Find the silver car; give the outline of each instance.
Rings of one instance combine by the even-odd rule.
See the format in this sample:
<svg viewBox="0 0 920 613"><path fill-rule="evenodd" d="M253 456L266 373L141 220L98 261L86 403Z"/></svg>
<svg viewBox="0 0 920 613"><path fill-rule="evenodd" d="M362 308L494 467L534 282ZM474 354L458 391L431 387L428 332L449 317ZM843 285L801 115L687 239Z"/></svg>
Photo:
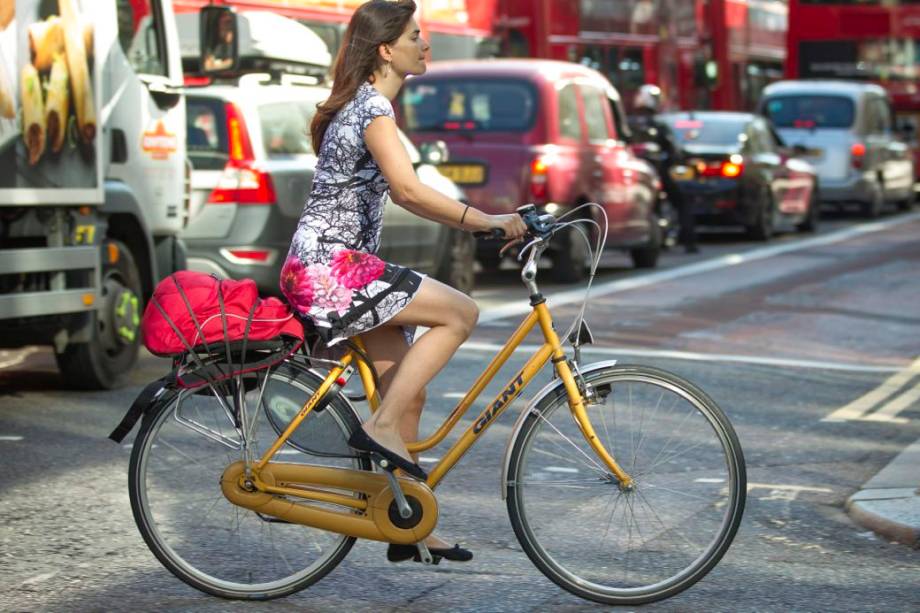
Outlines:
<svg viewBox="0 0 920 613"><path fill-rule="evenodd" d="M189 268L233 278L252 277L263 293L277 294L280 269L311 186L316 160L309 137L309 125L318 102L328 98L329 88L307 85L262 83L256 74L242 79L238 85L212 85L194 89L187 94L188 153L193 167L191 219L182 236L188 248ZM475 239L471 235L419 217L388 200L385 209L380 257L416 269L469 294L474 282ZM422 182L460 201L465 197L459 188L430 163L424 163L415 147L400 133Z"/></svg>
<svg viewBox="0 0 920 613"><path fill-rule="evenodd" d="M895 203L902 209L908 209L913 201L914 168L909 146L896 137L891 106L885 90L878 85L846 81L781 81L765 87L759 109L771 122L787 146L797 149L818 171L821 201L841 205L851 202L858 202L865 217L875 217L879 215L885 203Z"/></svg>

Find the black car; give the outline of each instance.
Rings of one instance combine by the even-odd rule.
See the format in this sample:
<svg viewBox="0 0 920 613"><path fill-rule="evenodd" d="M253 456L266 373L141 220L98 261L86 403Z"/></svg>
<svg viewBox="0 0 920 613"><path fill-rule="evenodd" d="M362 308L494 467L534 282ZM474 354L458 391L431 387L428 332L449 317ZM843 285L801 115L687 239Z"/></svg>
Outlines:
<svg viewBox="0 0 920 613"><path fill-rule="evenodd" d="M662 115L662 119L670 125L682 150L682 163L672 168L672 176L692 209L698 226L742 226L753 239L768 240L777 227L793 227L801 231L814 231L818 221L818 182L815 169L808 163L795 157L795 152L786 148L764 117L748 113L692 111Z"/></svg>

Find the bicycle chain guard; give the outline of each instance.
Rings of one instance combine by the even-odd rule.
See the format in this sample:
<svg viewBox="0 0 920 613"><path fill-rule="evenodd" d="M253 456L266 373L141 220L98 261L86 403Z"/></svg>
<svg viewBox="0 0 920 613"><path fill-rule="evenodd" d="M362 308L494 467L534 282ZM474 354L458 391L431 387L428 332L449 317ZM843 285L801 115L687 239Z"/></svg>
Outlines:
<svg viewBox="0 0 920 613"><path fill-rule="evenodd" d="M390 511L394 501L386 475L363 470L285 463L269 463L260 471L253 490L246 489L244 461L237 461L227 467L221 478L221 488L224 495L232 504L284 521L305 525L355 537L397 544L414 544L426 538L435 528L438 517L438 504L431 489L424 483L409 478L398 478L399 483L414 512L410 520L400 519L401 527L393 522ZM359 493L365 497L366 508L362 511L348 509L334 510L332 504L309 498L311 492L337 494ZM295 500L295 494L275 494L259 489L274 487L303 491L303 499Z"/></svg>

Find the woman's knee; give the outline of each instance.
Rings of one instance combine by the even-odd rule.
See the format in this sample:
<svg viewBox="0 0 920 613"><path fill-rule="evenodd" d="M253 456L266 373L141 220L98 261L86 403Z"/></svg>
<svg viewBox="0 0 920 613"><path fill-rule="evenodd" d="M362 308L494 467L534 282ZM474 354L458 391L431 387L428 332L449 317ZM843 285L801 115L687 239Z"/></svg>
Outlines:
<svg viewBox="0 0 920 613"><path fill-rule="evenodd" d="M456 322L459 327L467 338L473 331L478 322L479 314L479 308L475 301L465 295L463 299L459 300L457 305L456 312L457 315Z"/></svg>

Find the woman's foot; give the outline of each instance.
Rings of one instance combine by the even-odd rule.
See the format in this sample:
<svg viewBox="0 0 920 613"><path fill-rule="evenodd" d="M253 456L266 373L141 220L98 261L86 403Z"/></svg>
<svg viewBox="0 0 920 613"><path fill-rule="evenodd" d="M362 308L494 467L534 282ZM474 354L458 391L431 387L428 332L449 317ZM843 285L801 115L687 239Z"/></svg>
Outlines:
<svg viewBox="0 0 920 613"><path fill-rule="evenodd" d="M358 450L368 452L371 456L372 460L385 470L391 471L396 468L400 469L410 476L423 481L427 479L427 474L418 464L407 458L408 454L404 444L397 434L398 446L393 443L393 439L386 435L386 431L381 431L385 434L382 436L375 431L372 436L364 426L352 433L348 441L349 446Z"/></svg>
<svg viewBox="0 0 920 613"><path fill-rule="evenodd" d="M432 557L432 563L438 564L442 558L450 561L463 562L470 561L473 557L473 553L469 550L461 547L457 544L451 546L437 537L429 537L425 542ZM411 560L418 562L422 561L416 545L389 544L387 551L387 560L394 563Z"/></svg>

